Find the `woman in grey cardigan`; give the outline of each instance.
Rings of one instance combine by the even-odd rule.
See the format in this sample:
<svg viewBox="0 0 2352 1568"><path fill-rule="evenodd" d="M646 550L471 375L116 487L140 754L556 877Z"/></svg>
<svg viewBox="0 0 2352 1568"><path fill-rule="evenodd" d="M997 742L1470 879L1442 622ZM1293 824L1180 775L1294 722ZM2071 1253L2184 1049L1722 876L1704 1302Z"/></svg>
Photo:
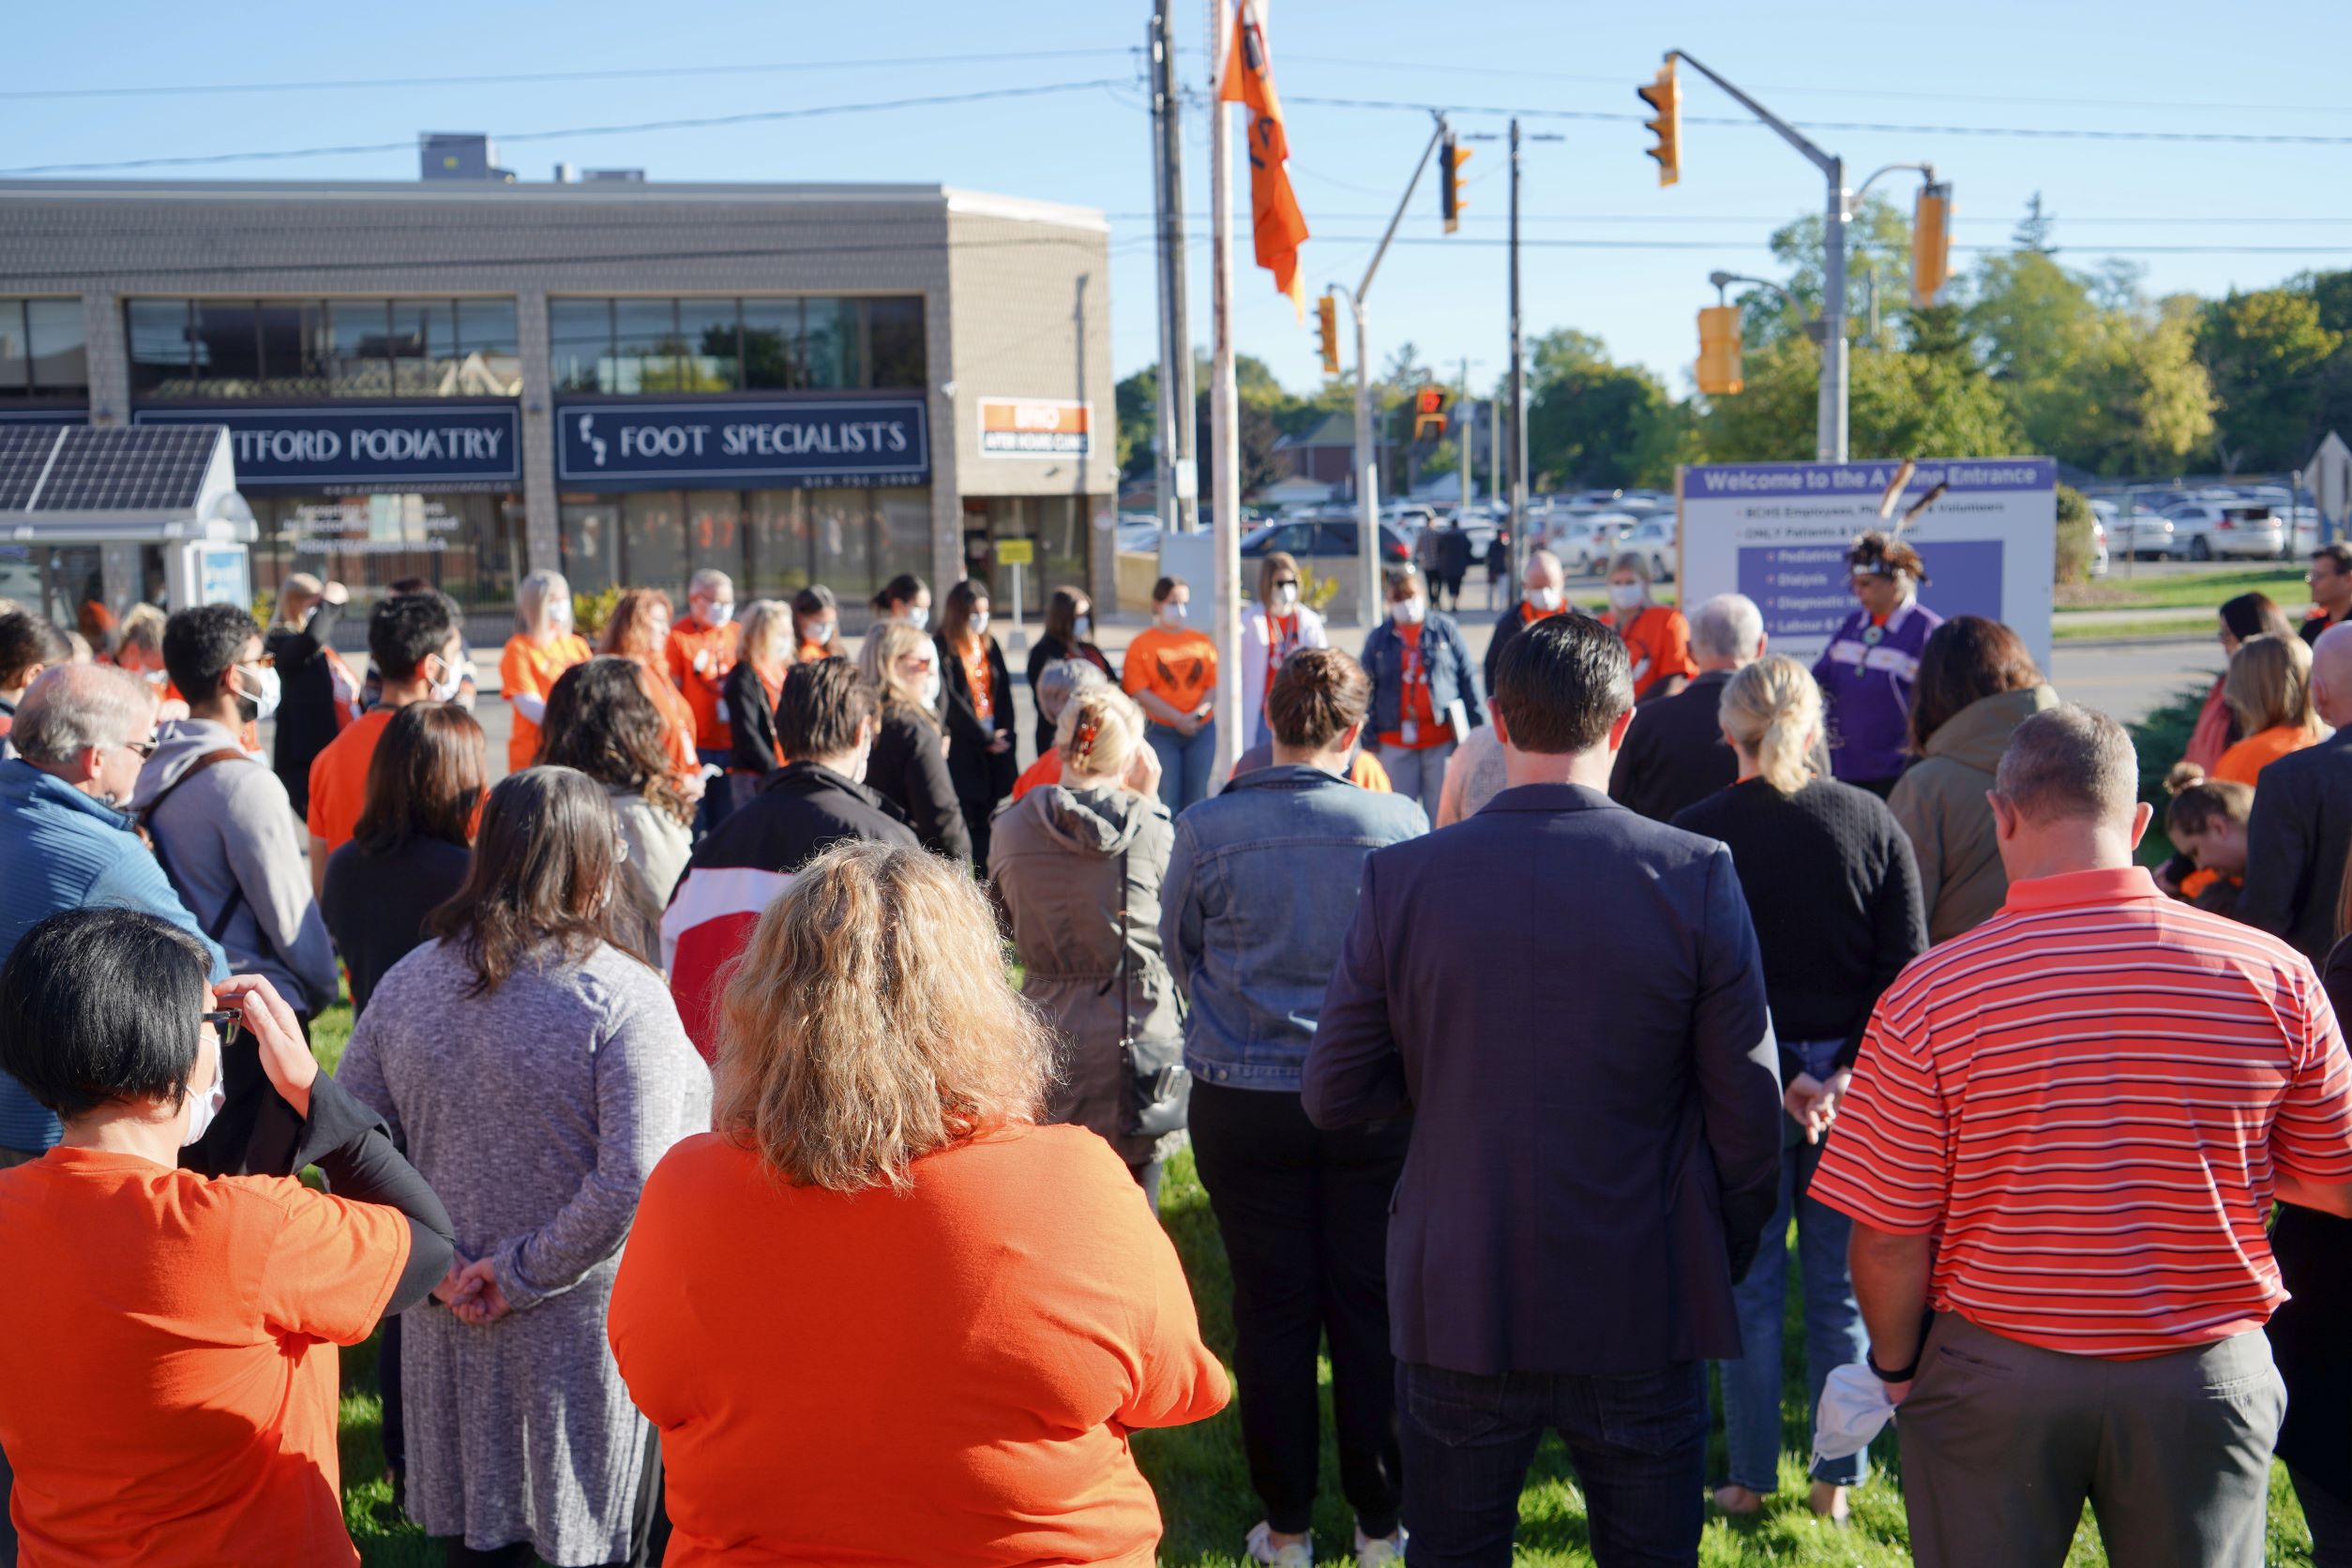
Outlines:
<svg viewBox="0 0 2352 1568"><path fill-rule="evenodd" d="M434 937L386 973L351 1039L338 1080L381 1115L453 1215L460 1258L442 1296L403 1319L408 1512L432 1535L446 1538L452 1563L638 1564L647 1560L661 1490L650 1426L632 1408L605 1338L606 1305L645 1177L671 1145L708 1127L712 1087L658 973L615 944L618 829L601 787L576 770L538 765L503 780L488 798L467 885L429 922Z"/></svg>
<svg viewBox="0 0 2352 1568"><path fill-rule="evenodd" d="M1160 947L1160 894L1173 843L1173 822L1157 794L1159 766L1144 737L1144 716L1130 697L1113 687L1097 686L1074 695L1058 722L1062 781L1033 790L996 818L989 852L989 874L1008 911L1027 995L1053 1022L1064 1049L1048 1119L1088 1126L1111 1142L1155 1206L1162 1163L1180 1142L1175 1132L1130 1132L1146 1097L1127 1059L1130 1043L1142 1063L1162 1063L1180 1082L1181 1026L1175 989ZM1156 1107L1166 1120L1173 1106Z"/></svg>

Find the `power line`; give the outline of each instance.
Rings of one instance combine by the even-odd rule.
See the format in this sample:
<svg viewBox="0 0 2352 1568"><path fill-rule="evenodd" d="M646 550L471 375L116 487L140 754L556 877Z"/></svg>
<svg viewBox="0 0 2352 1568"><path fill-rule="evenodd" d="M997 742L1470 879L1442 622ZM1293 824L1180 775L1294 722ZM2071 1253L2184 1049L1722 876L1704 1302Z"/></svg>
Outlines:
<svg viewBox="0 0 2352 1568"><path fill-rule="evenodd" d="M1120 79L1089 80L851 103L558 129L498 133L494 141L518 143L728 126L953 105L1123 86ZM418 144L414 139L398 142L266 151L157 157L138 159L53 164L0 169L0 175L104 172L145 168L211 165L242 161L277 160L408 150Z"/></svg>
<svg viewBox="0 0 2352 1568"><path fill-rule="evenodd" d="M2127 130L2052 128L1979 127L1793 119L1790 124L1806 130L2125 142L2201 143L2266 144L2352 145L2352 135L2201 131ZM1285 103L1351 109L1408 112L1420 115L1440 113L1637 124L1645 119L1640 113L1498 105L1436 104L1397 100L1285 94ZM1746 116L1682 115L1683 124L1762 128L1759 122Z"/></svg>
<svg viewBox="0 0 2352 1568"><path fill-rule="evenodd" d="M187 83L0 91L0 101L43 99L107 98L476 85L491 85L669 77L706 77L823 70L999 63L1132 55L1135 48L1101 48L782 62L710 66L646 67L536 72L252 83Z"/></svg>
<svg viewBox="0 0 2352 1568"><path fill-rule="evenodd" d="M2274 225L2318 226L2352 226L2352 218L2305 215L2082 217L2067 214L2060 220L2064 225L2230 226ZM1783 225L1802 216L1791 212L1772 216L1667 214L1610 214L1550 213L1522 215L1521 222L1620 224L1623 223L1681 225L1714 223L1743 225ZM1310 219L1383 221L1391 215L1385 211L1309 213ZM1952 222L1979 226L2014 225L2014 218L1996 216L1959 216ZM1108 211L1103 215L1112 220L1148 220L1155 215L1141 211ZM1464 223L1503 222L1503 214L1462 214ZM1206 221L1202 215L1187 214L1187 221Z"/></svg>

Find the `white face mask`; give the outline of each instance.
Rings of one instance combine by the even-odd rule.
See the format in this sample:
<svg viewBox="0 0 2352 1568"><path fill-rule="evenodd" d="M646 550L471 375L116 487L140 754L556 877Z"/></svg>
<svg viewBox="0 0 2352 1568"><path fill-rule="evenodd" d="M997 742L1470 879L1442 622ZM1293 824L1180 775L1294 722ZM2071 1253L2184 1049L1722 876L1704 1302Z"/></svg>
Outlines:
<svg viewBox="0 0 2352 1568"><path fill-rule="evenodd" d="M158 669L142 671L142 678L149 685L158 689L166 686L169 681L168 670Z"/></svg>
<svg viewBox="0 0 2352 1568"><path fill-rule="evenodd" d="M988 612L984 611L976 611L971 615L969 623L971 629L975 636L986 635L990 620Z"/></svg>
<svg viewBox="0 0 2352 1568"><path fill-rule="evenodd" d="M1392 602L1391 609L1393 618L1400 625L1418 625L1424 622L1426 612L1426 600L1419 596L1406 600Z"/></svg>
<svg viewBox="0 0 2352 1568"><path fill-rule="evenodd" d="M806 628L803 635L805 639L820 646L830 645L836 630L836 623L827 621L817 623Z"/></svg>
<svg viewBox="0 0 2352 1568"><path fill-rule="evenodd" d="M929 616L929 608L911 605L905 608L902 613L902 618L906 624L918 630L926 629Z"/></svg>
<svg viewBox="0 0 2352 1568"><path fill-rule="evenodd" d="M1091 640L1093 627L1091 615L1083 615L1074 618L1074 634L1077 640L1083 641Z"/></svg>
<svg viewBox="0 0 2352 1568"><path fill-rule="evenodd" d="M249 721L258 722L270 718L279 708L282 694L280 678L273 666L237 667L240 684L239 700ZM248 680L253 682L250 689L244 688L242 683Z"/></svg>
<svg viewBox="0 0 2352 1568"><path fill-rule="evenodd" d="M1647 596L1647 590L1638 582L1629 583L1611 583L1607 589L1607 596L1612 608L1621 611L1635 610L1642 606Z"/></svg>
<svg viewBox="0 0 2352 1568"><path fill-rule="evenodd" d="M732 618L735 607L732 602L708 604L704 609L701 617L707 626L714 628L727 625Z"/></svg>
<svg viewBox="0 0 2352 1568"><path fill-rule="evenodd" d="M456 700L461 690L462 673L459 666L449 660L442 659L445 678L431 685L429 690L430 699L440 703Z"/></svg>
<svg viewBox="0 0 2352 1568"><path fill-rule="evenodd" d="M1299 590L1294 584L1282 584L1274 590L1274 607L1276 613L1287 616L1297 609L1299 601Z"/></svg>
<svg viewBox="0 0 2352 1568"><path fill-rule="evenodd" d="M942 677L941 671L935 664L927 670L921 692L923 705L927 708L935 708L938 704L942 689Z"/></svg>
<svg viewBox="0 0 2352 1568"><path fill-rule="evenodd" d="M211 1090L201 1093L189 1093L188 1123L181 1143L183 1147L193 1146L203 1138L225 1104L225 1091L216 1058L216 1078Z"/></svg>
<svg viewBox="0 0 2352 1568"><path fill-rule="evenodd" d="M1531 608L1548 614L1560 609L1564 596L1563 590L1558 587L1543 586L1529 589L1526 596L1527 601Z"/></svg>
<svg viewBox="0 0 2352 1568"><path fill-rule="evenodd" d="M1164 626L1173 628L1183 626L1188 618L1188 602L1168 602L1163 604L1159 611L1159 617Z"/></svg>

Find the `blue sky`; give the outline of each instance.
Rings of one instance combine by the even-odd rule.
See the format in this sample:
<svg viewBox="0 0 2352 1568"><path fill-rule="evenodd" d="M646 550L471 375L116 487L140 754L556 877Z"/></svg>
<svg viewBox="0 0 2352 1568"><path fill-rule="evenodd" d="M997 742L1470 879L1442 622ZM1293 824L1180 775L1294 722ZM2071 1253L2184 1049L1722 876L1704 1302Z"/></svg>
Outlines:
<svg viewBox="0 0 2352 1568"><path fill-rule="evenodd" d="M398 142L424 128L503 132L502 161L529 180L546 180L554 162L646 167L655 179L933 181L1093 206L1111 214L1115 366L1123 376L1155 356L1148 122L1137 59L1149 7L1133 0L1079 3L612 4L324 6L267 0L225 10L138 0L113 6L19 6L8 23L11 68L0 84L0 163L8 167ZM1314 231L1304 263L1310 290L1356 279L1429 131L1425 112L1313 105L1309 98L1374 98L1448 108L1460 132L1500 132L1511 108L1637 114L1633 90L1670 45L1687 49L1792 119L1904 126L2352 136L2340 74L2352 51L2352 9L2338 0L2272 0L2263 7L1992 0L1963 6L1588 4L1560 0L1275 0L1271 23L1276 81L1289 107L1294 184ZM1958 190L1957 246L2000 243L2039 189L2069 261L2087 267L2125 253L2156 293L2265 286L2305 268L2352 266L2351 146L2025 139L1922 128L1819 130L1856 178L1885 161L1932 160ZM1528 128L1565 138L1526 149L1525 234L1524 279L1528 330L1575 325L1684 388L1709 269L1757 270L1771 228L1822 203L1821 180L1794 152L1756 127L1685 125L1682 182L1660 190L1636 122L1530 118ZM1370 294L1375 363L1407 339L1450 377L1464 355L1482 386L1506 365L1505 156L1500 143L1477 143L1462 234L1441 237L1432 170ZM517 133L1097 81L1114 83L1027 98L725 128L517 141ZM1313 337L1249 260L1241 234L1237 341L1299 389L1317 380ZM401 149L126 174L229 178L413 178L416 158ZM1195 335L1207 338L1207 119L1197 105L1186 115ZM25 97L53 90L452 76L490 79L460 83L136 97ZM1204 84L1205 3L1179 0L1176 19L1187 86ZM1685 74L1685 116L1737 114L1736 105ZM513 72L615 72L564 82L511 81Z"/></svg>

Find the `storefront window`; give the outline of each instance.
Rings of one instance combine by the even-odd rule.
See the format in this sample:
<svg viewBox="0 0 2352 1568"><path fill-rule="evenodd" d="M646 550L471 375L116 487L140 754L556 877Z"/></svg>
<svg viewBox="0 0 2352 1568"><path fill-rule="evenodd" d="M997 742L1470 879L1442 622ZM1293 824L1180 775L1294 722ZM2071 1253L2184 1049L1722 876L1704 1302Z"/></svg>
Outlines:
<svg viewBox="0 0 2352 1568"><path fill-rule="evenodd" d="M738 491L696 490L686 493L687 565L689 572L708 567L723 571L740 586L746 579L745 533L742 524L743 493Z"/></svg>
<svg viewBox="0 0 2352 1568"><path fill-rule="evenodd" d="M854 610L871 597L875 588L868 491L858 490L821 490L807 491L812 540L813 580L831 588L840 601L846 617L853 620Z"/></svg>
<svg viewBox="0 0 2352 1568"><path fill-rule="evenodd" d="M558 391L594 392L599 389L600 378L612 353L612 301L601 299L558 299L550 301L550 329L553 384Z"/></svg>
<svg viewBox="0 0 2352 1568"><path fill-rule="evenodd" d="M873 574L874 590L898 574L911 573L929 580L933 573L930 491L922 487L891 487L870 491L876 505L879 549ZM947 584L934 583L936 592L943 592Z"/></svg>
<svg viewBox="0 0 2352 1568"><path fill-rule="evenodd" d="M621 394L663 393L678 390L675 369L679 352L675 300L621 299L614 301L615 346L609 379L600 390Z"/></svg>
<svg viewBox="0 0 2352 1568"><path fill-rule="evenodd" d="M598 497L592 499L565 499L559 505L561 568L576 594L599 594L618 581L617 559L619 498Z"/></svg>
<svg viewBox="0 0 2352 1568"><path fill-rule="evenodd" d="M88 388L87 357L81 301L77 299L0 298L0 399L86 395Z"/></svg>
<svg viewBox="0 0 2352 1568"><path fill-rule="evenodd" d="M748 495L747 526L748 565L742 592L746 596L788 598L810 582L810 549L807 492L798 490L756 491Z"/></svg>
<svg viewBox="0 0 2352 1568"><path fill-rule="evenodd" d="M681 496L671 491L633 492L622 496L621 582L629 587L656 588L669 593L676 599L683 599L687 565Z"/></svg>
<svg viewBox="0 0 2352 1568"><path fill-rule="evenodd" d="M738 306L735 300L682 299L678 302L680 343L684 351L673 390L687 392L731 391L738 388L741 353L738 339Z"/></svg>
<svg viewBox="0 0 2352 1568"><path fill-rule="evenodd" d="M813 299L806 301L807 385L822 389L858 388L864 384L859 349L860 324L856 300Z"/></svg>
<svg viewBox="0 0 2352 1568"><path fill-rule="evenodd" d="M921 388L927 384L923 300L919 297L874 297L865 301L872 387L899 389Z"/></svg>
<svg viewBox="0 0 2352 1568"><path fill-rule="evenodd" d="M523 556L523 506L520 496L381 492L356 495L282 495L251 497L259 534L253 559L256 589L272 593L290 572L302 571L344 581L363 603L402 579L423 578L452 596L468 611L494 611L511 607Z"/></svg>
<svg viewBox="0 0 2352 1568"><path fill-rule="evenodd" d="M518 396L521 385L516 309L512 298L318 301L282 298L267 300L133 299L125 306L135 396L142 399L269 399ZM73 329L71 357L78 370L82 355L78 323Z"/></svg>
<svg viewBox="0 0 2352 1568"><path fill-rule="evenodd" d="M794 298L772 299L752 298L742 301L745 387L755 390L785 390L803 386L802 362L803 315L801 300Z"/></svg>

